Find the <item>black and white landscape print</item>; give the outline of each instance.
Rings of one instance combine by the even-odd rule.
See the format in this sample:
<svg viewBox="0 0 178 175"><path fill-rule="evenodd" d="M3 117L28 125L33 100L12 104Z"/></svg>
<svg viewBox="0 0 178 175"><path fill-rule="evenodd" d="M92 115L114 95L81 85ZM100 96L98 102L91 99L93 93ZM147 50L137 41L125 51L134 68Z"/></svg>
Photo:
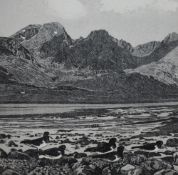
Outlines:
<svg viewBox="0 0 178 175"><path fill-rule="evenodd" d="M0 143L0 175L178 175L178 24L177 20L178 14L178 0L29 0L0 0Z"/></svg>

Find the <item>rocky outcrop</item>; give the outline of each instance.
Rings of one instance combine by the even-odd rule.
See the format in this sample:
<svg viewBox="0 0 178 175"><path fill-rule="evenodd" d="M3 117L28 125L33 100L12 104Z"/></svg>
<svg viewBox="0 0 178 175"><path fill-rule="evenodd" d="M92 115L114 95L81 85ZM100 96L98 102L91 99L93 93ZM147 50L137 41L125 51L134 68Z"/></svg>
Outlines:
<svg viewBox="0 0 178 175"><path fill-rule="evenodd" d="M151 41L153 42L150 42L136 46L133 50L132 55L138 57L144 57L150 55L152 53L160 46L161 42L155 41Z"/></svg>
<svg viewBox="0 0 178 175"><path fill-rule="evenodd" d="M52 57L56 55L58 51L59 48L64 44L70 45L72 41L72 40L66 32L64 28L61 24L53 22L54 23L47 23L41 26L38 26L38 29L35 30L33 37L29 38L25 40L21 43L25 48L32 52L35 57L38 57L43 59L48 57ZM32 28L33 30L35 29L33 28Z"/></svg>
<svg viewBox="0 0 178 175"><path fill-rule="evenodd" d="M10 37L14 38L20 42L20 43L26 40L29 40L30 39L38 33L41 27L41 25L27 25L29 26L25 27L19 31L17 32L13 35Z"/></svg>
<svg viewBox="0 0 178 175"><path fill-rule="evenodd" d="M18 146L14 141L10 140L7 145L9 146L7 147L17 147Z"/></svg>
<svg viewBox="0 0 178 175"><path fill-rule="evenodd" d="M135 52L134 51L134 49L131 44L122 39L120 40L118 40L118 46L119 46L124 49L130 52L131 53Z"/></svg>
<svg viewBox="0 0 178 175"><path fill-rule="evenodd" d="M98 71L101 70L114 70L112 71L122 70L126 68L134 66L134 61L131 54L126 50L120 47L119 46L117 40L116 40L111 36L110 36L108 32L104 30L98 30L90 33L87 37L87 38L76 40L73 45L70 49L70 53L66 64L71 64L76 67L81 68L85 68L89 67L92 70Z"/></svg>

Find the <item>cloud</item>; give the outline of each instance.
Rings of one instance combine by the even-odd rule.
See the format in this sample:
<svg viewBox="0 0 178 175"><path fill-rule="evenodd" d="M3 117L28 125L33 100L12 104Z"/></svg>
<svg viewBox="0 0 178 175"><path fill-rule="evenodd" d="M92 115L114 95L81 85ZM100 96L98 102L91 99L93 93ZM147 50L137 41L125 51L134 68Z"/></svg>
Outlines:
<svg viewBox="0 0 178 175"><path fill-rule="evenodd" d="M101 29L106 29L110 34L119 39L122 38L130 42L135 45L154 40L161 40L169 33L174 32L178 32L178 25L177 21L178 11L178 0L0 0L0 36L7 36L11 35L20 29L30 24L42 24L48 22L57 21L61 23L72 38L76 39L81 36L87 36L92 30Z"/></svg>
<svg viewBox="0 0 178 175"><path fill-rule="evenodd" d="M149 8L154 9L160 11L176 11L176 10L178 7L178 1L176 0L102 0L102 11L114 11L118 13L126 13L131 11L135 11L141 9L145 9Z"/></svg>
<svg viewBox="0 0 178 175"><path fill-rule="evenodd" d="M86 10L84 5L78 0L47 0L48 5L51 10L55 12L58 17L65 19L77 19L85 16L86 14Z"/></svg>

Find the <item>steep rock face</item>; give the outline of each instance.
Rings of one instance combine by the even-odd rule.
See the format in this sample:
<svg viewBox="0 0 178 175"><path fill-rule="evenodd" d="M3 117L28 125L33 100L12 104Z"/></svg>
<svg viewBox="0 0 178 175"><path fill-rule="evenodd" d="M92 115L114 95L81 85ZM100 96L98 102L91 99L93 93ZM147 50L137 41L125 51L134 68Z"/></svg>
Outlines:
<svg viewBox="0 0 178 175"><path fill-rule="evenodd" d="M67 55L67 60L65 64L69 67L71 65L72 65L79 68L84 68L88 67L93 70L121 70L134 65L134 61L130 53L122 48L118 46L117 40L111 36L110 37L109 33L104 30L97 30L99 31L94 31L89 34L87 38L83 38L76 40L74 44L70 47L68 57Z"/></svg>
<svg viewBox="0 0 178 175"><path fill-rule="evenodd" d="M149 55L157 48L160 46L160 42L154 41L152 42L150 42L136 46L133 50L132 54L133 56L142 57Z"/></svg>
<svg viewBox="0 0 178 175"><path fill-rule="evenodd" d="M125 71L130 74L136 72L149 77L153 77L157 80L164 83L169 84L174 84L178 85L178 46L174 49L163 58L161 59L157 62L149 63L151 64L141 66L135 69L127 70Z"/></svg>
<svg viewBox="0 0 178 175"><path fill-rule="evenodd" d="M72 40L69 35L65 32L61 35L58 35L53 37L51 40L46 42L41 46L40 51L41 58L45 58L52 57L54 62L60 63L66 60L68 58L66 58L68 50L69 50L69 46L72 44Z"/></svg>
<svg viewBox="0 0 178 175"><path fill-rule="evenodd" d="M13 35L11 37L16 39L18 42L22 42L26 40L29 40L30 39L38 33L41 27L41 25L30 25L26 27L17 32Z"/></svg>
<svg viewBox="0 0 178 175"><path fill-rule="evenodd" d="M32 60L34 59L29 51L20 44L17 39L11 38L1 37L0 40L0 55L11 55L23 58L28 60Z"/></svg>

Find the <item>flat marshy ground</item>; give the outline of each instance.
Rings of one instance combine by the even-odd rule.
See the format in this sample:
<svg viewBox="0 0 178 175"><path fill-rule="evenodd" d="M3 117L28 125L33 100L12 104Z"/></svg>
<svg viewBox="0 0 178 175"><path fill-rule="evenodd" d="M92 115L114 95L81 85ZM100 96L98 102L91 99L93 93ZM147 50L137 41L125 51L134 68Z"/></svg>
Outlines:
<svg viewBox="0 0 178 175"><path fill-rule="evenodd" d="M0 156L0 169L1 173L10 167L19 174L32 174L36 172L36 174L44 173L53 174L79 174L79 172L91 175L96 174L109 174L109 170L113 174L128 174L132 172L141 172L140 175L148 174L152 175L160 171L166 170L159 173L175 173L177 168L176 161L173 156L178 150L178 104L163 104L155 105L149 104L144 106L140 105L81 105L70 105L66 106L50 105L41 106L36 105L6 106L1 105L0 132L1 130L0 147L8 156ZM41 137L46 130L50 133L50 141L45 147L41 148L43 150L64 145L66 146L65 155L57 160L49 160L45 158L41 159L32 156L30 160L26 157L20 156L13 157L8 155L15 151L25 154L29 150L36 148L20 143L23 139L33 139ZM90 157L92 153L84 152L85 148L95 146L100 142L104 141L108 142L110 138L117 138L117 146L121 145L125 147L124 154L124 159L119 159L111 161L103 158L97 159ZM132 147L142 145L146 143L153 143L159 140L163 141L163 147L158 150L147 151L139 149L132 149ZM10 144L13 140L14 144ZM97 164L101 164L100 168ZM76 157L76 152L79 156Z"/></svg>

